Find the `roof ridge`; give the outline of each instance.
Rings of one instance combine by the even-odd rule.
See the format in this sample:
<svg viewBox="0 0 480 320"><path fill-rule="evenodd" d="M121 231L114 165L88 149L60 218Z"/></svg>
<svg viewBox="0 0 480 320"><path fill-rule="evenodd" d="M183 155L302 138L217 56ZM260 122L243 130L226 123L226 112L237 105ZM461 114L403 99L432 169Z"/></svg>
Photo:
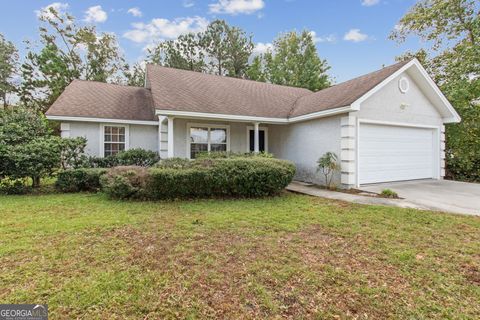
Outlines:
<svg viewBox="0 0 480 320"><path fill-rule="evenodd" d="M273 86L279 87L299 90L303 91L307 91L310 93L316 93L306 88L277 84L266 82L249 79L240 78L214 74L191 70L163 66L156 64L147 64L147 68L149 66L157 68L163 68L177 71L186 72L204 75L207 76L221 78L226 79L230 79L236 81L246 81L251 82Z"/></svg>
<svg viewBox="0 0 480 320"><path fill-rule="evenodd" d="M138 86L132 86L127 84L123 84L111 83L94 80L77 79L73 79L70 83L77 81L81 82L96 83L106 85L124 87L131 88L144 89L148 90L147 88Z"/></svg>
<svg viewBox="0 0 480 320"><path fill-rule="evenodd" d="M381 68L355 77L341 82L315 92L314 93L320 92L327 89L344 84L348 82L357 80L360 78L367 76L383 71L388 68L392 68L397 66L401 64L404 65L414 59L415 58L407 60L398 62L388 65Z"/></svg>

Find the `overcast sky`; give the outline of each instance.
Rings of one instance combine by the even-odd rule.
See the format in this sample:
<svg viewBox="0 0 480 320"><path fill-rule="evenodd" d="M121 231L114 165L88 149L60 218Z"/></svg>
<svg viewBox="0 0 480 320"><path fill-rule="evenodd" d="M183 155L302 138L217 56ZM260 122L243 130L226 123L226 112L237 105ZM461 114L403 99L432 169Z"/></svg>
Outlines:
<svg viewBox="0 0 480 320"><path fill-rule="evenodd" d="M117 0L90 0L57 2L36 0L4 1L0 13L0 31L21 50L22 55L25 47L23 40L37 40L38 11L49 6L72 13L81 24L95 24L100 31L113 32L117 35L121 46L129 62L135 62L144 56L145 48L156 41L175 38L182 33L203 30L208 22L218 18L227 20L229 24L241 27L248 33L253 34L257 52L263 52L278 34L286 31L307 29L314 32L319 55L327 60L331 67L330 74L338 83L379 68L384 64L392 64L396 56L408 50L418 49L422 44L415 38L409 39L405 44L399 45L388 39L388 35L400 19L415 2L414 0L202 0L141 0L137 1Z"/></svg>

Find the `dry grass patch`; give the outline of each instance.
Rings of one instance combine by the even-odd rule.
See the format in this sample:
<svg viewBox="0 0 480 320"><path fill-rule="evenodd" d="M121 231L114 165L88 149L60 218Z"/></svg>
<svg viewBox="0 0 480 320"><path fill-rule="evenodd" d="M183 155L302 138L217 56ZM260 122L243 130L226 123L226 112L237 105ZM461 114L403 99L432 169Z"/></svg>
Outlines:
<svg viewBox="0 0 480 320"><path fill-rule="evenodd" d="M102 196L85 194L11 197L2 197L0 201L2 244L0 251L0 300L9 303L45 302L49 304L52 319L87 318L149 319L166 318L214 319L305 318L338 318L381 319L390 318L473 319L479 317L480 218L466 217L393 208L354 205L286 193L277 198L253 200L216 200L149 203L109 201Z"/></svg>

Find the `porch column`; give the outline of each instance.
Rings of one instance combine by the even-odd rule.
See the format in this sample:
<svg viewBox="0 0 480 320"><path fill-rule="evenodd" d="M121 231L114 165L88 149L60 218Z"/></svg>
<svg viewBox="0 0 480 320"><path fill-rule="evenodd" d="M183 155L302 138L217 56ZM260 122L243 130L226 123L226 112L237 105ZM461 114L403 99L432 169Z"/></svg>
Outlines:
<svg viewBox="0 0 480 320"><path fill-rule="evenodd" d="M254 124L254 151L255 153L259 153L259 124L260 123L256 122Z"/></svg>
<svg viewBox="0 0 480 320"><path fill-rule="evenodd" d="M168 129L167 133L168 141L168 146L167 157L169 158L173 158L174 156L174 117L170 116L168 116Z"/></svg>

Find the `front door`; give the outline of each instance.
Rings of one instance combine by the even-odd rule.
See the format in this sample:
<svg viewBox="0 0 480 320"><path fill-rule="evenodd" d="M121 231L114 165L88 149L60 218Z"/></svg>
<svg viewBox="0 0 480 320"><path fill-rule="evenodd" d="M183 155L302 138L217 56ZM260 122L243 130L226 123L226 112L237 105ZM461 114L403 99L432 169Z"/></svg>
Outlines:
<svg viewBox="0 0 480 320"><path fill-rule="evenodd" d="M266 148L265 137L265 129L259 129L259 150L260 152L264 152L267 151ZM254 152L254 131L253 129L249 129L249 150L250 152Z"/></svg>

